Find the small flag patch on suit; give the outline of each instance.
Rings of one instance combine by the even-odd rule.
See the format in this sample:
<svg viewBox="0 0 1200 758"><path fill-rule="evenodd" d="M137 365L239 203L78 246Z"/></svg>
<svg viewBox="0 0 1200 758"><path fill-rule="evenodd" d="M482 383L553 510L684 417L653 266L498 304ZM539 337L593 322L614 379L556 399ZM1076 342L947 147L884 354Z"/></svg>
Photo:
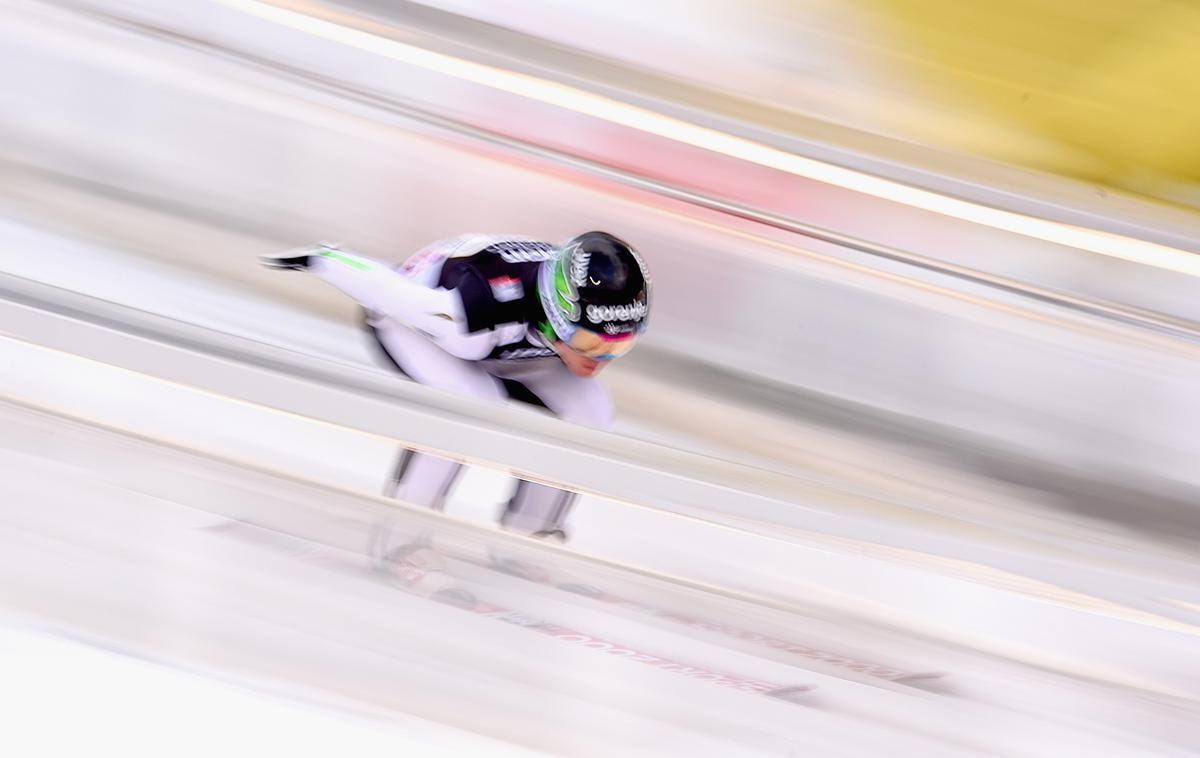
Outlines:
<svg viewBox="0 0 1200 758"><path fill-rule="evenodd" d="M520 299L524 296L524 291L523 286L520 280L516 278L508 276L500 276L489 280L489 284L496 300L500 302L508 302Z"/></svg>

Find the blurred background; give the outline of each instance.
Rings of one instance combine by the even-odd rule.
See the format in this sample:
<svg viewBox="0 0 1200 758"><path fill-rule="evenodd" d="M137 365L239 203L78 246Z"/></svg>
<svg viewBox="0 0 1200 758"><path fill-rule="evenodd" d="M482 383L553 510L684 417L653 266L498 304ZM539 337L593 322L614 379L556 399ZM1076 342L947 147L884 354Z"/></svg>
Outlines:
<svg viewBox="0 0 1200 758"><path fill-rule="evenodd" d="M0 686L6 755L327 753L386 749L429 755L1189 756L1200 743L1200 289L1199 6L1168 0L1009 2L711 0L587 3L570 0L0 0ZM581 428L523 408L496 407L413 385L379 362L352 302L310 277L263 271L255 256L325 239L395 262L432 241L471 231L522 234L557 242L594 227L621 235L642 250L655 279L655 312L644 344L602 375L619 409L615 433ZM529 540L491 525L513 486L510 472L583 492L565 546ZM380 496L402 446L438 452L470 464L440 514ZM419 590L377 570L371 547L396 535L431 535L447 565Z"/></svg>

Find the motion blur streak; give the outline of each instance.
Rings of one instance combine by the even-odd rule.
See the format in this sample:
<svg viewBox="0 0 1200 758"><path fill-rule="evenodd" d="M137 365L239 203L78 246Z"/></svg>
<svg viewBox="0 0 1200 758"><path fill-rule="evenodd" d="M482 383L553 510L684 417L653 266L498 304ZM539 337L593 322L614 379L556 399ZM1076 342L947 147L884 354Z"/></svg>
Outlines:
<svg viewBox="0 0 1200 758"><path fill-rule="evenodd" d="M216 0L224 5L304 32L427 69L589 115L604 120L742 160L858 192L989 227L1200 278L1200 256L1168 246L1000 210L933 193L797 155L560 84L440 54L256 0Z"/></svg>

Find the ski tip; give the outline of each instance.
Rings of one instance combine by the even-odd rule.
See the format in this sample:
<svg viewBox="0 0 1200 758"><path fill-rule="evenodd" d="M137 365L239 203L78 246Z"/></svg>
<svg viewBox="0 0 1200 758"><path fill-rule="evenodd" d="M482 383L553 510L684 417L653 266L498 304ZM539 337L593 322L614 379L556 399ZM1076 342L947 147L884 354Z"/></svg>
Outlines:
<svg viewBox="0 0 1200 758"><path fill-rule="evenodd" d="M817 685L813 684L803 684L799 685L783 687L765 692L767 696L790 702L805 702L809 693L817 689Z"/></svg>
<svg viewBox="0 0 1200 758"><path fill-rule="evenodd" d="M943 679L949 676L949 672L939 671L932 671L930 672L924 672L910 673L892 678L891 681L901 684L913 684Z"/></svg>

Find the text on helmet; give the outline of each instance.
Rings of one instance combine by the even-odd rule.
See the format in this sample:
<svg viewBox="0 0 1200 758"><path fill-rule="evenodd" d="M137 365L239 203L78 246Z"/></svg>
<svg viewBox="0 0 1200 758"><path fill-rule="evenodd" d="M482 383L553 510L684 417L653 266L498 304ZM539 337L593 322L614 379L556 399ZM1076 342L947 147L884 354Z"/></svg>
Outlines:
<svg viewBox="0 0 1200 758"><path fill-rule="evenodd" d="M639 321L645 318L647 314L647 304L645 300L640 300L629 304L613 306L605 305L588 305L586 309L586 316L589 322L597 324L610 321Z"/></svg>

